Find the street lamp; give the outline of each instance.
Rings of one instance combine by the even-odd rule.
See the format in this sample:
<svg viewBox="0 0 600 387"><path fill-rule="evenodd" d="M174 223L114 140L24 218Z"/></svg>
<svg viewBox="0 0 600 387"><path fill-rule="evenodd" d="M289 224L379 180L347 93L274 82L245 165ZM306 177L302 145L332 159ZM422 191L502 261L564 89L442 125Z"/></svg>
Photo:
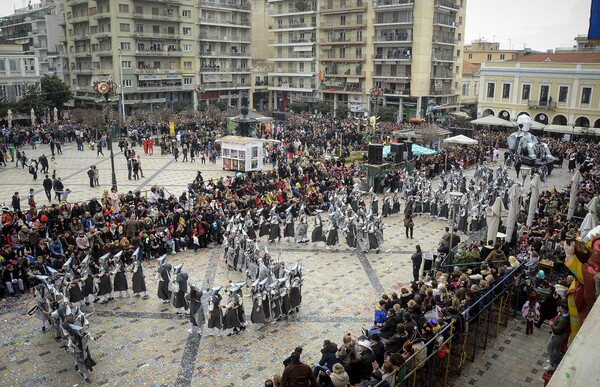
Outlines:
<svg viewBox="0 0 600 387"><path fill-rule="evenodd" d="M575 141L574 140L574 133L576 124L574 123L571 124L572 128L572 131L571 142Z"/></svg>
<svg viewBox="0 0 600 387"><path fill-rule="evenodd" d="M124 84L123 73L122 56L122 52L121 48L118 48L119 56L120 81L121 93L121 102L120 104L122 116L122 121L123 121L122 125L125 125L125 113Z"/></svg>
<svg viewBox="0 0 600 387"><path fill-rule="evenodd" d="M111 80L107 81L98 81L94 82L94 89L97 94L104 98L105 104L103 110L105 122L107 129L107 138L108 146L110 153L112 176L112 188L117 189L117 184L114 161L114 156L112 142L112 138L109 125L110 123L110 95L116 93L117 85Z"/></svg>

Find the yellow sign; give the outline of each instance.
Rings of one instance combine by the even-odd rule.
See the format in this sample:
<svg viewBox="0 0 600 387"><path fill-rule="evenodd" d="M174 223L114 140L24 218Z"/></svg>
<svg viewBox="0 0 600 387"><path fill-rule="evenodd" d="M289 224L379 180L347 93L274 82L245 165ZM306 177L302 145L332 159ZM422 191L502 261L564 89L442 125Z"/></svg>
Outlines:
<svg viewBox="0 0 600 387"><path fill-rule="evenodd" d="M170 131L170 135L175 135L175 125L173 121L170 121L169 123Z"/></svg>

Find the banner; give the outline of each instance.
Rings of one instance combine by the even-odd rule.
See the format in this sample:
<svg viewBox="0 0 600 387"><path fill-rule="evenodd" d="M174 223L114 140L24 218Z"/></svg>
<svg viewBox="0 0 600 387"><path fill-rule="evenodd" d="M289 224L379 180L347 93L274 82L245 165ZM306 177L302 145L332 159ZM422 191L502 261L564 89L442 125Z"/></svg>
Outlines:
<svg viewBox="0 0 600 387"><path fill-rule="evenodd" d="M592 0L590 16L590 24L588 32L588 40L595 40L600 41L600 0Z"/></svg>
<svg viewBox="0 0 600 387"><path fill-rule="evenodd" d="M173 121L170 121L169 123L170 135L175 135L175 125Z"/></svg>

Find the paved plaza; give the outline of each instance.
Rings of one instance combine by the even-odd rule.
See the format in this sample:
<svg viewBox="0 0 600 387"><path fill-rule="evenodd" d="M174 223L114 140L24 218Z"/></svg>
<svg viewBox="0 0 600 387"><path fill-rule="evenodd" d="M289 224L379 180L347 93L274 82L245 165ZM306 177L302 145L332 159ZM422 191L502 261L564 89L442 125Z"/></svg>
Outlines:
<svg viewBox="0 0 600 387"><path fill-rule="evenodd" d="M295 245L284 240L269 247L271 254L291 265L301 261L304 266L304 278L302 306L299 314L286 320L269 324L260 329L250 326L239 335L228 337L209 332L199 337L188 333L187 319L175 316L173 307L163 305L156 297L156 283L153 277L157 262L145 263L146 280L151 296L147 301L134 298L118 299L106 305L93 304L85 309L94 335L100 338L89 347L98 364L90 376L94 385L160 385L261 386L265 379L283 370L282 361L297 345L304 346L303 361L314 365L319 359L323 338L339 343L345 333L360 334L360 328L371 326L375 302L383 292L397 291L412 278L411 256L417 243L425 250L434 249L443 233L446 222L428 217L415 218L414 240L405 239L402 215L385 218L384 246L379 254L341 250L328 250L322 245ZM25 314L34 304L28 296L1 301L0 312L3 328L0 332L0 379L3 385L28 385L61 386L82 384L80 376L75 372L72 357L54 341L52 333L42 333L39 320ZM174 162L171 156L160 156L158 148L153 156L141 156L145 179L128 181L124 155L117 150L115 161L120 193L138 189L147 190L156 183L179 196L200 169L205 179L224 175L219 165ZM77 151L74 146L65 146L64 155L58 156L59 172L65 186L73 191L68 201L87 199L98 195L110 187L110 161L107 150L104 158L89 150ZM192 284L206 288L245 280L242 273L229 271L223 261L220 248L202 249L198 254L188 251L169 256L168 261L174 265L182 262ZM15 168L14 164L1 168L0 200L9 203L13 191L19 191L23 198L32 186L37 192L36 198L39 204L47 202L41 186L42 176L35 183L25 169ZM570 177L565 169L558 169L541 189L564 186ZM86 172L92 163L100 169L100 188L89 188ZM522 362L531 369L542 370L538 362L544 359L536 352L536 356L524 357ZM50 153L46 145L34 150L26 149L29 158ZM515 384L529 383L530 376L516 372ZM244 302L249 314L250 292L246 288ZM515 336L510 345L520 346L521 336ZM543 329L535 332L540 337L548 333ZM465 383L480 380L472 377Z"/></svg>

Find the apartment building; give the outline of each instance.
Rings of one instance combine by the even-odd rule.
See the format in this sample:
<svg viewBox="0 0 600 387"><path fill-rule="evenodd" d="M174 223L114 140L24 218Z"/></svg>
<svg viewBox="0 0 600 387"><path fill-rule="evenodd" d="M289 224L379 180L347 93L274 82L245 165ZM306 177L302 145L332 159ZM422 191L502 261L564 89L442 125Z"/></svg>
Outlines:
<svg viewBox="0 0 600 387"><path fill-rule="evenodd" d="M478 116L494 115L507 120L514 120L521 114L526 114L536 121L548 125L545 131L569 134L578 134L591 131L600 135L600 53L574 52L570 53L541 53L531 54L511 61L492 63L483 62L480 71L480 81L481 89L478 102Z"/></svg>
<svg viewBox="0 0 600 387"><path fill-rule="evenodd" d="M62 10L62 23L65 33L65 44L68 60L68 80L75 92L75 100L82 103L95 104L97 98L92 87L95 81L110 79L122 87L125 108L128 112L135 104L142 104L152 109L163 107L172 109L180 104L195 105L199 102L211 103L220 100L231 106L238 106L241 101L241 93L250 91L251 70L250 35L250 7L247 0L66 0Z"/></svg>
<svg viewBox="0 0 600 387"><path fill-rule="evenodd" d="M8 102L12 103L21 99L27 85L39 82L42 74L40 62L37 56L32 52L26 52L21 44L0 39L0 93L5 96Z"/></svg>
<svg viewBox="0 0 600 387"><path fill-rule="evenodd" d="M471 45L465 45L464 49L465 55L465 61L475 64L479 64L483 62L498 62L512 60L531 53L531 49L524 50L502 49L500 47L500 43L496 42L488 42L483 39L472 41Z"/></svg>
<svg viewBox="0 0 600 387"><path fill-rule="evenodd" d="M409 117L422 116L426 105L431 99L442 111L457 108L462 74L463 41L466 0L373 0L327 0L322 5L310 0L267 0L270 7L272 40L274 69L270 90L273 107L284 110L293 102L309 102L319 100L330 102L334 108L345 106L354 112L377 110L373 105L395 105Z"/></svg>
<svg viewBox="0 0 600 387"><path fill-rule="evenodd" d="M61 38L61 30L58 25L60 4L64 0L43 0L39 3L30 5L24 8L16 9L13 15L0 18L0 39L15 43L23 47L23 52L34 55L38 60L40 70L42 74L63 76L63 68Z"/></svg>

